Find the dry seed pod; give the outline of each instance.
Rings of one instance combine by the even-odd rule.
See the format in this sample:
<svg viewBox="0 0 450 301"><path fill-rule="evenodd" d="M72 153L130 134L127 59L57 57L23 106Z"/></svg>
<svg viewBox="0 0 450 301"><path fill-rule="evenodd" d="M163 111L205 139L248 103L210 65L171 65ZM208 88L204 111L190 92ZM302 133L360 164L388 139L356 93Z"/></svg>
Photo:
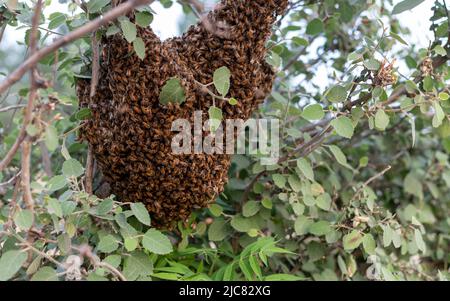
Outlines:
<svg viewBox="0 0 450 301"><path fill-rule="evenodd" d="M212 102L211 96L205 94L195 81L205 84L212 82L212 75L217 68L227 66L232 72L230 96L239 100L239 105L233 106L221 101L215 104L223 110L224 119L248 119L251 114L270 92L275 74L271 67L265 62L266 52L265 45L277 16L285 11L289 0L222 0L215 10L209 13L201 23L191 27L183 36L162 42L150 29L139 28L138 35L145 41L146 57L141 61L134 52L132 46L119 34L104 39L99 81L95 97L89 98L89 81L83 80L78 81L77 88L81 106L91 108L92 117L81 130L81 138L91 145L95 157L113 193L124 202L143 202L151 214L154 225L162 227L171 227L175 221L186 219L194 209L208 206L223 189L226 182L230 161L230 155L210 155L204 154L176 155L171 152L171 140L176 133L171 131L172 121L181 118L189 120L193 124L193 111L202 110L205 120ZM171 104L163 107L159 102L159 94L166 81L175 76L181 80L186 94L186 101L180 105Z"/></svg>

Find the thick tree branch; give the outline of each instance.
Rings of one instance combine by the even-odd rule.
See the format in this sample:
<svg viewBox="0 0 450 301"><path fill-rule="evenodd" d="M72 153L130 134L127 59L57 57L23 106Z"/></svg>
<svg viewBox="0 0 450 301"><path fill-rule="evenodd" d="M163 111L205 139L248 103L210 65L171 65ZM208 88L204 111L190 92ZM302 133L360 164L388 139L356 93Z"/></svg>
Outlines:
<svg viewBox="0 0 450 301"><path fill-rule="evenodd" d="M31 137L26 137L22 146L22 178L23 197L27 208L33 211L34 209L34 202L32 197L30 184L31 180L31 160L32 144ZM31 85L30 89L28 102L25 111L25 115L22 128L26 128L26 126L32 122L32 113L35 99L37 98L37 93L38 87L36 69L34 65L30 72ZM30 56L33 56L37 52L38 29L40 16L42 8L42 0L37 0L36 6L32 20L32 26L29 40L30 48Z"/></svg>

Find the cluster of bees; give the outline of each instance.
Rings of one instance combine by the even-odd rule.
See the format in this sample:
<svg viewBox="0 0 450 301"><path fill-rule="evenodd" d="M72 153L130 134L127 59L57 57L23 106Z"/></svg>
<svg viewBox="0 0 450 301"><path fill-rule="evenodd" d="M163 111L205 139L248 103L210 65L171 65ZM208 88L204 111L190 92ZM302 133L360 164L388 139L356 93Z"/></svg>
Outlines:
<svg viewBox="0 0 450 301"><path fill-rule="evenodd" d="M206 207L222 192L227 180L227 172L230 166L230 155L204 154L181 155L171 153L171 139L177 133L171 131L172 122L177 119L186 119L193 123L194 111L204 111L203 121L208 118L208 110L213 104L213 99L196 81L205 84L212 83L215 69L226 66L232 71L230 95L240 102L233 106L222 100L215 100L215 105L222 109L224 119L247 119L270 92L275 75L274 71L265 61L267 51L265 45L271 34L272 27L277 18L287 7L288 0L222 0L215 9L205 17L210 24L220 24L230 32L218 35L204 26L203 22L191 27L183 36L162 42L149 28L138 28L138 35L145 41L146 57L141 61L134 52L132 46L119 34L103 38L99 81L94 98L89 97L90 84L89 80L78 80L77 91L81 107L89 107L93 114L81 131L81 138L89 143L102 172L112 191L123 202L143 202L151 214L154 226L171 228L176 221L187 219L193 210ZM185 103L162 105L159 101L159 94L166 81L174 76L181 80L186 96Z"/></svg>

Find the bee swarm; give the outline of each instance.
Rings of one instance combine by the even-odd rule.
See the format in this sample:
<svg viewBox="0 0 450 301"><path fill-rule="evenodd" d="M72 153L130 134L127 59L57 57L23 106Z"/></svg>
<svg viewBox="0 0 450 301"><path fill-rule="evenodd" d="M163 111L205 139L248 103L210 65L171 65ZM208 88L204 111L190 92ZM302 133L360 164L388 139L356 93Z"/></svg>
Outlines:
<svg viewBox="0 0 450 301"><path fill-rule="evenodd" d="M213 100L195 81L207 84L213 81L212 77L215 70L226 65L232 73L230 95L240 102L234 107L224 101L216 100L216 106L222 109L224 119L247 119L270 92L275 74L271 67L265 62L266 52L265 44L270 37L272 27L278 16L285 11L289 0L223 0L197 25L191 27L183 36L162 42L149 28L138 28L138 36L144 40L146 48L146 57L141 61L134 52L132 46L119 34L104 38L102 45L99 82L94 97L89 98L90 80L79 80L76 85L81 107L91 108L92 116L81 129L81 138L89 143L101 170L113 193L123 202L143 202L151 214L154 226L171 227L175 221L185 220L193 210L206 207L223 191L230 163L230 155L209 155L205 154L177 155L171 153L171 141L176 132L171 131L172 122L177 119L186 119L193 123L194 111L201 110L207 120L208 108L213 105ZM181 79L187 100L181 104L162 105L159 101L159 94L163 85L171 76Z"/></svg>

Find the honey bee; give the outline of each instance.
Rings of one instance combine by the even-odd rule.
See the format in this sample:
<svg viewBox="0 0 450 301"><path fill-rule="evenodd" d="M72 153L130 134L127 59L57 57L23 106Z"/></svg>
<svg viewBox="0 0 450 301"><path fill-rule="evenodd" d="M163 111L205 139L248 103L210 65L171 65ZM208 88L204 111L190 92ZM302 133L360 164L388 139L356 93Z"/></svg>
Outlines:
<svg viewBox="0 0 450 301"><path fill-rule="evenodd" d="M222 109L225 118L248 118L270 92L275 75L273 70L265 63L266 50L265 45L277 16L286 8L288 0L248 1L235 1L227 0L218 5L208 19L215 31L210 31L201 24L191 27L183 36L162 42L150 29L139 28L139 36L144 40L148 54L143 62L134 53L133 47L120 34L103 39L102 61L97 91L94 98L89 97L89 80L78 80L77 92L81 105L91 107L92 117L80 131L80 137L92 145L95 158L114 194L123 201L142 202L152 215L152 222L155 226L172 227L177 220L186 220L193 210L206 207L222 191L227 180L227 172L230 165L230 155L172 155L170 146L173 134L170 130L172 121L181 118L190 120L192 111L199 110L206 112L212 104L212 98L195 83L194 79L206 84L212 82L213 71L222 66L227 66L232 72L230 95L240 100L238 105L232 107L225 104L218 104ZM159 105L159 92L168 79L174 76L181 78L187 100L182 104Z"/></svg>

